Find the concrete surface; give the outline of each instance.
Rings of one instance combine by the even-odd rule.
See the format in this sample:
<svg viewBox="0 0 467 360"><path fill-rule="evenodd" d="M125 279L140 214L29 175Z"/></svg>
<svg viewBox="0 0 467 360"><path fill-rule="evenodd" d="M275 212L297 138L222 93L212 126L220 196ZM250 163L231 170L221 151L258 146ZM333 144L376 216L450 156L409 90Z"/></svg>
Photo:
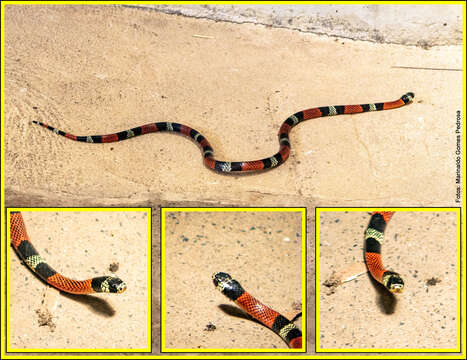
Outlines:
<svg viewBox="0 0 467 360"><path fill-rule="evenodd" d="M242 284L244 289L261 301L290 319L302 310L302 216L300 212L170 212L165 215L165 294L165 348L170 349L275 349L288 349L286 343L269 329L254 321L216 289L212 281L212 275L217 272L226 272ZM210 322L216 326L216 331L205 331L206 327ZM301 317L296 325L301 326Z"/></svg>
<svg viewBox="0 0 467 360"><path fill-rule="evenodd" d="M391 206L416 205L456 206L455 163L456 138L455 125L456 111L462 107L462 72L453 70L461 68L461 46L412 47L337 39L270 26L217 22L116 6L9 6L5 14L5 204L9 206L153 206L153 254L159 254L159 206L304 206L308 208L307 299L314 299L314 207L320 205L333 206ZM251 175L222 176L204 167L198 147L184 137L167 134L152 134L119 143L93 145L73 142L31 124L31 120L39 120L78 135L109 133L156 121L182 122L197 129L209 139L218 158L229 160L251 160L271 155L278 150L277 132L284 119L296 111L317 106L394 100L407 91L415 92L415 103L397 110L313 120L299 125L291 133L292 152L289 161L272 171ZM153 334L160 332L159 256L153 255ZM314 303L308 300L308 345L311 353L314 345ZM158 354L159 337L153 336L153 352ZM274 339L278 347L281 339Z"/></svg>
<svg viewBox="0 0 467 360"><path fill-rule="evenodd" d="M147 315L147 247L147 219L146 212L33 212L23 211L22 213L29 236L37 250L55 270L70 278L84 280L97 276L112 275L108 265L118 262L118 269L115 274L127 283L128 289L122 294L71 295L62 293L46 284L34 275L22 262L10 246L10 348L15 349L142 349L148 348Z"/></svg>
<svg viewBox="0 0 467 360"><path fill-rule="evenodd" d="M461 47L449 46L429 49L331 39L289 30L246 24L222 23L112 6L7 6L5 18L6 29L5 170L6 203L18 205L36 202L58 205L150 204L159 201L201 201L214 204L255 205L295 205L305 198L316 203L347 205L455 205L455 112L462 107L462 73L454 71L402 69L393 66L461 68ZM395 100L408 90L416 94L414 104L396 110L319 119L301 124L291 132L292 157L277 169L252 176L222 176L204 167L199 148L184 137L167 134L152 134L114 144L90 144L73 142L32 124L31 120L39 120L75 134L111 133L154 121L184 122L202 132L211 141L218 158L229 160L252 160L274 154L278 148L277 131L285 118L296 111L316 106ZM200 38L193 35L205 35L213 38Z"/></svg>
<svg viewBox="0 0 467 360"><path fill-rule="evenodd" d="M238 23L252 23L291 29L323 35L382 43L390 43L422 46L426 47L440 45L462 45L462 5L430 4L410 4L394 5L375 4L361 5L352 4L336 5L316 4L299 5L295 4L267 5L213 5L209 4L201 5L129 5L156 9L166 13Z"/></svg>
<svg viewBox="0 0 467 360"><path fill-rule="evenodd" d="M318 315L320 322L320 347L330 349L455 349L457 337L457 309L458 305L456 260L458 251L456 233L457 225L456 212L396 212L386 228L382 252L383 262L387 269L400 273L405 283L404 292L393 297L385 288L374 282L368 273L338 287L334 294L327 295L327 287L322 285L332 273L355 262L363 262L363 236L370 218L369 212L329 212L321 213L320 222L320 310Z"/></svg>

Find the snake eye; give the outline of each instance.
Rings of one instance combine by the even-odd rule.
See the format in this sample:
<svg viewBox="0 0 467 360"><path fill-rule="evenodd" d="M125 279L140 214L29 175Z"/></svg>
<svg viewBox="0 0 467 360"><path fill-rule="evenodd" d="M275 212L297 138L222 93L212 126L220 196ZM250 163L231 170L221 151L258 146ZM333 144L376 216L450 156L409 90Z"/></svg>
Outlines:
<svg viewBox="0 0 467 360"><path fill-rule="evenodd" d="M121 293L123 292L127 289L127 285L123 282L122 282L118 285L117 286L117 293Z"/></svg>
<svg viewBox="0 0 467 360"><path fill-rule="evenodd" d="M106 279L107 283L107 292L114 293L121 293L125 291L127 287L125 283L121 279L114 277L110 277Z"/></svg>

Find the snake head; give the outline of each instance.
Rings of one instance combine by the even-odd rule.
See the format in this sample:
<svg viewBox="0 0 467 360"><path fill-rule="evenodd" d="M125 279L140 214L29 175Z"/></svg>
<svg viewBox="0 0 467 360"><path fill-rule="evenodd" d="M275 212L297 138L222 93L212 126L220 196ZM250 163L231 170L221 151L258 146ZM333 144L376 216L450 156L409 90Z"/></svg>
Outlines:
<svg viewBox="0 0 467 360"><path fill-rule="evenodd" d="M95 292L117 293L121 293L126 290L127 286L122 280L116 277L104 276L102 277L97 277L92 279L92 287Z"/></svg>
<svg viewBox="0 0 467 360"><path fill-rule="evenodd" d="M245 292L241 285L228 274L222 272L218 272L213 275L213 281L216 288L231 300L234 301L242 294Z"/></svg>
<svg viewBox="0 0 467 360"><path fill-rule="evenodd" d="M110 292L120 293L124 292L127 288L127 286L125 282L118 278L114 278L112 279L116 282L115 283L111 285L111 291ZM114 291L112 291L113 288Z"/></svg>
<svg viewBox="0 0 467 360"><path fill-rule="evenodd" d="M386 271L383 275L382 281L386 288L392 293L400 293L403 291L404 287L404 283L402 279L399 274L390 271Z"/></svg>
<svg viewBox="0 0 467 360"><path fill-rule="evenodd" d="M414 97L415 96L413 92L409 92L405 94L401 97L401 100L406 104L412 102L412 101Z"/></svg>
<svg viewBox="0 0 467 360"><path fill-rule="evenodd" d="M114 277L109 277L107 281L108 283L108 292L113 293L121 293L125 291L127 287L126 283L121 280L121 279Z"/></svg>
<svg viewBox="0 0 467 360"><path fill-rule="evenodd" d="M232 280L231 276L229 274L222 272L217 272L219 273L214 273L212 277L213 282L216 287L222 286L222 284L224 284Z"/></svg>

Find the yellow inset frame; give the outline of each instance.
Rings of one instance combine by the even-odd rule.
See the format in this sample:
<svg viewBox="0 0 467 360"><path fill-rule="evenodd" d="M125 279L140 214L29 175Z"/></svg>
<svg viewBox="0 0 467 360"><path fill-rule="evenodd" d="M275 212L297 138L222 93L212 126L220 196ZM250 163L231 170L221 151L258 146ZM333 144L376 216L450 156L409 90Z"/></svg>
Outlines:
<svg viewBox="0 0 467 360"><path fill-rule="evenodd" d="M116 348L109 349L101 348L77 349L75 348L26 348L24 349L12 348L10 344L10 309L11 305L10 300L10 251L6 251L6 298L7 302L6 325L6 351L12 353L39 353L43 352L47 353L56 352L107 352L111 353L116 352L151 352L151 341L152 337L151 330L151 293L152 295L151 286L152 270L151 261L151 245L152 241L151 208L8 208L6 211L6 217L7 221L6 225L6 235L7 243L10 243L10 214L12 211L29 212L142 212L146 213L147 229L146 255L147 271L147 307L146 311L147 315L146 327L147 331L147 347L138 349Z"/></svg>
<svg viewBox="0 0 467 360"><path fill-rule="evenodd" d="M316 218L315 228L316 232L315 248L316 254L316 330L315 337L317 353L329 353L336 352L343 353L366 352L373 353L377 352L404 353L428 353L432 352L443 353L461 353L461 309L465 304L465 296L462 304L461 300L461 252L465 259L465 247L461 247L461 209L452 207L440 208L411 208L407 207L401 208L379 208L357 207L353 208L347 207L335 207L321 208L317 207L315 210ZM341 212L347 212L382 211L409 212L417 211L422 212L455 212L457 223L457 257L456 261L457 291L457 315L456 319L457 323L457 347L448 349L438 348L393 348L356 348L352 349L344 348L321 348L320 339L320 286L321 282L320 277L320 215L325 212ZM465 275L465 268L462 271Z"/></svg>
<svg viewBox="0 0 467 360"><path fill-rule="evenodd" d="M275 352L285 352L289 353L296 352L306 352L306 208L229 208L162 208L161 211L161 352L165 353L170 352L195 352L197 353L204 352L266 352L270 353ZM301 214L302 253L301 257L302 265L301 269L302 273L302 332L303 344L301 349L251 349L247 348L233 349L200 349L196 348L190 349L178 349L166 348L165 329L165 217L167 212L296 212Z"/></svg>

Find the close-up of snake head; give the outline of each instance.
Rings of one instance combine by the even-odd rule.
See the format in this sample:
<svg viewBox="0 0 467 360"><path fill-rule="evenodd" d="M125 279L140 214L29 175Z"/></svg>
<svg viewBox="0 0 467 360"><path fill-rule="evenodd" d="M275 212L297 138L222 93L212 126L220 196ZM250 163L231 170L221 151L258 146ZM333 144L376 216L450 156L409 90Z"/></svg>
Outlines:
<svg viewBox="0 0 467 360"><path fill-rule="evenodd" d="M383 276L383 283L386 287L391 293L400 293L403 291L404 287L404 283L400 275L394 272L386 271L384 275Z"/></svg>
<svg viewBox="0 0 467 360"><path fill-rule="evenodd" d="M232 280L231 276L229 274L222 272L216 272L218 273L214 273L212 277L214 285L217 287L219 287L219 286L223 287L223 284L225 284Z"/></svg>
<svg viewBox="0 0 467 360"><path fill-rule="evenodd" d="M407 93L401 97L402 101L406 104L412 102L412 101L414 97L415 96L413 92L409 92Z"/></svg>
<svg viewBox="0 0 467 360"><path fill-rule="evenodd" d="M119 280L119 283L115 285L114 286L115 291L116 293L120 293L124 292L127 288L127 287L126 283L121 280L117 278L116 280Z"/></svg>
<svg viewBox="0 0 467 360"><path fill-rule="evenodd" d="M244 290L241 285L228 274L223 272L219 272L212 275L213 282L217 289L230 299L234 301L244 292Z"/></svg>
<svg viewBox="0 0 467 360"><path fill-rule="evenodd" d="M127 288L126 283L117 277L112 277L105 276L92 279L92 287L95 292L116 293L120 293L124 292Z"/></svg>

